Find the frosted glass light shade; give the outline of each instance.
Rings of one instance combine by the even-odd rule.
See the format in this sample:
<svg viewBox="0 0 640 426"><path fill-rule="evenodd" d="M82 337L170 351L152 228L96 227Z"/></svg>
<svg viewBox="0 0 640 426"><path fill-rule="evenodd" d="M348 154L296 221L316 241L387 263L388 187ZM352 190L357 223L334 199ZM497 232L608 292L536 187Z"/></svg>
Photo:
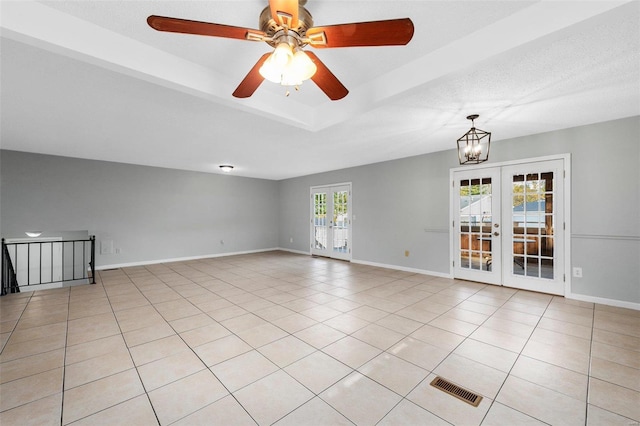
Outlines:
<svg viewBox="0 0 640 426"><path fill-rule="evenodd" d="M312 77L317 70L317 67L304 51L298 50L293 54L290 46L285 43L280 43L258 71L266 80L286 86L296 86L302 84L302 82Z"/></svg>
<svg viewBox="0 0 640 426"><path fill-rule="evenodd" d="M269 56L269 57L261 67L259 71L262 77L269 81L276 83L281 83L283 67L279 67L273 60L273 54Z"/></svg>
<svg viewBox="0 0 640 426"><path fill-rule="evenodd" d="M307 80L311 78L317 71L317 67L305 52L299 49L293 56L293 60L290 66L290 72L294 75L301 81Z"/></svg>

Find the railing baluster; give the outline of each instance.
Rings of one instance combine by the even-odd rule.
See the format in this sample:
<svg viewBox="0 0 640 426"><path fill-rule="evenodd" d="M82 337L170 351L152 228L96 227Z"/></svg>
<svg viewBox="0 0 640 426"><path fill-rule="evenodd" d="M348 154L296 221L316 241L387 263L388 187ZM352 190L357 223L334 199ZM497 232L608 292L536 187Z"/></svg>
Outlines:
<svg viewBox="0 0 640 426"><path fill-rule="evenodd" d="M75 266L76 268L75 259L75 241L73 241L72 244L72 280L75 280Z"/></svg>
<svg viewBox="0 0 640 426"><path fill-rule="evenodd" d="M93 237L90 237L91 241L91 262L92 280L92 284L96 284L95 277L95 236L91 236Z"/></svg>
<svg viewBox="0 0 640 426"><path fill-rule="evenodd" d="M82 241L82 254L83 258L82 267L83 274L82 278L86 278L87 273L86 268L86 246L85 241Z"/></svg>
<svg viewBox="0 0 640 426"><path fill-rule="evenodd" d="M15 246L15 253L16 267L15 271L16 275L16 280L17 278L17 273L18 257L18 253L17 246ZM12 293L14 292L12 288Z"/></svg>
<svg viewBox="0 0 640 426"><path fill-rule="evenodd" d="M7 262L5 258L6 254L5 253L6 247L4 238L2 238L2 264L1 266L2 270L2 274L1 278L2 280L0 290L0 296L4 296L7 292L6 287L7 281Z"/></svg>
<svg viewBox="0 0 640 426"><path fill-rule="evenodd" d="M39 282L42 283L42 244L40 241L39 246Z"/></svg>
<svg viewBox="0 0 640 426"><path fill-rule="evenodd" d="M27 260L26 258L27 264L27 268L26 266L27 272L27 277L26 286L31 285L30 276L30 269L31 259L31 249L30 251L31 244L27 245Z"/></svg>
<svg viewBox="0 0 640 426"><path fill-rule="evenodd" d="M51 244L51 269L50 282L53 282L54 278L54 254L53 256L54 251L53 246L54 248L54 243L53 241L49 244Z"/></svg>

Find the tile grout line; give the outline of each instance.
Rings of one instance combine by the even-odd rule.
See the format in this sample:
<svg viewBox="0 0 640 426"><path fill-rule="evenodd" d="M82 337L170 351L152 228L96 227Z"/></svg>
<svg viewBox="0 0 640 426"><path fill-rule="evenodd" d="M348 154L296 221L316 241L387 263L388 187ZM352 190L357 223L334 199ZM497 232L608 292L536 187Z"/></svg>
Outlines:
<svg viewBox="0 0 640 426"><path fill-rule="evenodd" d="M117 325L120 332L120 335L129 355L129 357L135 370L143 390L148 400L155 417L159 426L161 424L157 414L156 410L151 401L149 395L143 382L137 367L135 363L131 354L131 351L124 338L124 334L121 327L111 301L111 299L107 290L104 286L104 284L101 273L100 276L100 280L104 290L115 321ZM98 411L100 412L118 405L126 401L123 401L111 407L106 407L105 409ZM135 285L125 271L123 271L129 280L129 282L135 286ZM127 401L134 399L138 397L139 395L131 398ZM97 413L93 413L86 417L88 417Z"/></svg>
<svg viewBox="0 0 640 426"><path fill-rule="evenodd" d="M61 398L60 421L60 425L62 426L64 421L64 414L65 392L66 368L67 345L69 336L69 315L71 306L71 288L70 286L68 291L67 310L67 317L65 323L65 340L63 361L62 370L62 379Z"/></svg>
<svg viewBox="0 0 640 426"><path fill-rule="evenodd" d="M589 402L589 397L591 381L592 365L593 357L592 358L593 348L593 342L595 323L595 304L592 311L591 337L589 348L589 366L587 376L586 402L585 407L585 426L587 426L588 422Z"/></svg>
<svg viewBox="0 0 640 426"><path fill-rule="evenodd" d="M553 296L547 304L544 310L537 321L535 326L532 330L530 334L515 360L503 382L496 394L496 396L493 400L489 409L491 408L496 401L498 396L502 390L506 382L511 375L513 369L520 358L524 349L529 342L531 338L541 321L553 300ZM528 417L533 418L541 422L546 423L546 422L533 416L516 409L512 407L506 406ZM488 409L487 412L480 423L484 422L489 411ZM519 292L519 291L510 296L509 300Z"/></svg>
<svg viewBox="0 0 640 426"><path fill-rule="evenodd" d="M159 312L155 306L155 304L151 302L143 292L141 293L154 309L163 319L169 327L171 327L176 334L181 340L189 349L200 361L205 367L202 371L206 370L210 372L223 387L227 391L230 396L232 396L251 418L254 422L258 423L251 415L235 396L223 382L217 376L210 368L204 360L195 352L194 348L189 345L180 334L175 329L170 323L169 321L165 319L163 315ZM204 312L189 300L185 297L178 293L180 297L184 300L188 301L188 302L202 313L206 315L218 324L223 327L232 334L235 335L231 330L227 329L224 325L212 318L205 312ZM209 404L200 408L194 412L187 414L183 417L174 421L176 422L185 418L217 402L226 397L225 396L215 401L213 401ZM149 395L149 392L147 392L141 377L139 376L141 382L144 388L150 403L153 409L159 424L160 422L155 409ZM172 267L166 266L170 269L179 275L202 288L204 288L198 283L193 282L190 278L183 275L171 268ZM159 389L172 383L174 383L187 377L193 376L195 374L200 373L198 372L191 374L164 385L157 389ZM140 291L140 290L134 281L132 281L130 275L125 271L123 271L129 278L132 284ZM138 368L132 358L132 360L137 372ZM211 290L205 289L213 294L216 294L217 297L218 295L214 292L209 291ZM161 280L166 286L168 284ZM150 270L149 272L156 276ZM127 345L127 347L130 352L130 349ZM149 270L146 267L144 268ZM237 337L242 339L239 336ZM117 322L117 316L116 319ZM231 283L226 283L229 284ZM161 339L156 339L159 340ZM220 339L215 339L218 340ZM148 343L150 342L145 342ZM139 375L139 371L138 374Z"/></svg>
<svg viewBox="0 0 640 426"><path fill-rule="evenodd" d="M446 359L454 353L456 349L462 345L469 337L472 332L466 336L460 336L465 338L453 348L449 352L444 358L433 367L433 369L429 370L429 374L419 382L404 396L402 396L401 400L395 405L382 417L378 423L381 421L402 402L406 400L410 403L415 404L415 403L406 397L410 394L428 379L431 374L437 375L435 371ZM438 318L442 317L453 309L457 307L461 304L487 287L485 284L484 286L455 305L451 307L446 311L424 324L453 334L458 334L452 332L430 324L430 322ZM434 413L430 411L425 408L418 405L421 408L446 422L446 420ZM435 295L447 289L452 286L450 286L433 294ZM483 321L483 325L490 317L492 316L489 316ZM430 298L432 296L429 296L421 300L425 300ZM481 325L477 325L474 331L478 329ZM407 361L414 365L414 363ZM504 305L505 301L501 306ZM420 301L415 303L420 303ZM410 334L406 336L407 338ZM489 410L488 408L487 414Z"/></svg>
<svg viewBox="0 0 640 426"><path fill-rule="evenodd" d="M310 401L317 397L321 399L319 395L314 392L302 383L293 377L281 367L269 359L265 357L268 361L274 364L274 365L279 368L275 371L269 374L243 386L235 391L235 393L257 382L278 372L282 372L305 388L310 391L313 397L308 400L303 402L301 405L294 408L279 419L276 420L276 422L289 415L302 406L306 404ZM250 414L246 408L237 398L234 392L230 391L227 387L215 374L208 366L207 367L216 378L225 388L229 393L249 416L250 416L252 420L258 424L257 420ZM293 334L288 332L288 331L281 328L274 324L270 321L263 318L253 312L248 312L248 314L252 314L257 316L268 323L273 325L277 327L286 333L287 333L287 336L282 337L266 344L261 346L265 346L276 341L281 340L285 338L290 336L296 338L298 338ZM261 355L264 356L259 350L259 348L254 347L250 344L244 340L234 332L216 320L212 318L214 321L222 326L226 329L233 335L237 337L251 347L253 351L255 351ZM212 291L211 293L231 303L235 306L242 308L241 306L223 297ZM248 292L244 289L237 286L232 283L219 279L222 281L232 286L248 293L253 294L253 292ZM311 345L310 346L314 348L314 352L300 359L303 359L313 354L321 351L322 350ZM244 354L240 354L221 362L225 362L243 355ZM273 306L282 306L282 304L277 303ZM202 359L196 354L197 357L206 365ZM198 410L196 412L201 410L205 408L204 406ZM192 350L193 352L193 348L185 342ZM270 277L275 279L280 280L280 278ZM206 315L209 316L206 312L201 311ZM338 412L341 415L346 418L343 414ZM338 381L341 380L345 377L338 379ZM322 324L322 322L317 322L318 324ZM264 300L268 300L269 299L261 298ZM300 314L299 311L295 313ZM274 287L267 287L270 288L276 288ZM195 304L194 306L199 309ZM198 285L200 283L194 283ZM286 290L285 293L289 293ZM190 300L189 302L193 304ZM313 327L311 326L306 328ZM305 330L303 329L298 331ZM300 361L296 360L295 362ZM189 415L194 414L190 413ZM206 274L210 276L212 275ZM184 277L188 279L190 278Z"/></svg>
<svg viewBox="0 0 640 426"><path fill-rule="evenodd" d="M290 377L298 383L299 383L304 387L310 391L314 396L308 401L306 401L299 406L294 408L291 412L286 413L282 418L283 418L290 414L294 411L301 407L303 405L307 403L314 398L317 397L321 399L322 399L319 394L317 394L303 384L299 382L293 377L291 377L285 370L284 372L284 368L280 367L281 366L276 365L278 368L279 369L275 372L273 372L264 377L261 378L251 383L247 384L241 388L237 390L237 391L246 387L260 380L264 379L264 378L274 374L279 371L281 371L289 377ZM317 348L313 346L315 350L313 353L306 356L300 359L303 359L309 356L310 356L314 353L320 352L334 359L342 364L343 364L341 361L322 351L322 348ZM336 380L337 381L326 388L328 388L334 385L349 375L355 373L353 372L358 372L359 374L358 370L353 368L349 366L346 366L351 369L351 372L343 377ZM223 384L227 390L245 410L246 412L246 409L237 399L233 393L234 392L230 392L227 387ZM295 337L297 337L290 333L289 334L286 330L282 330L287 333L287 336L285 336L281 338L275 341L283 339L289 336ZM246 290L234 285L231 283L221 280L243 291L247 291ZM254 349L251 350L254 350L260 353L259 348L256 348L251 345L248 346L250 346ZM346 335L337 341L341 340L350 334L347 334L346 333L344 334ZM263 318L260 318L270 323L272 322ZM336 342L333 342L326 345L325 346L325 347L328 346ZM386 317L392 314L387 312L387 315L384 316ZM229 331L234 335L236 335L236 333L235 333L230 330ZM323 324L323 322L318 321L317 323L319 324ZM321 291L317 293L319 293L328 294L326 293ZM397 281L399 279L394 279L396 280L392 280L391 282ZM381 283L378 287L384 285L384 283ZM280 304L276 304L276 306L283 306ZM324 306L324 304L320 304L317 306ZM369 322L369 325L375 323L367 321ZM338 413L344 417L344 416L342 413L338 412ZM251 312L248 313L256 315L255 313ZM238 305L237 305L233 302L230 302L235 304L233 305L240 306ZM288 291L284 291L285 293L289 293ZM249 292L247 293L253 294L253 292ZM239 337L242 341L242 338L238 336L236 337ZM325 401L330 407L331 405L329 404ZM183 276L184 277L188 279L190 278ZM307 298L305 297L301 297L305 299ZM386 386L382 385L383 386L388 389ZM367 305L361 305L364 306L369 306ZM232 357L234 358L229 358L232 359L237 357ZM212 372L214 375L215 377L215 373ZM276 288L274 287L269 287L272 288ZM251 415L252 419L254 418ZM250 415L248 412L246 413ZM215 292L211 292L214 293L215 295ZM271 360L268 361L272 362ZM325 388L323 391L326 390ZM300 314L299 311L298 314ZM258 317L260 316L258 315L257 315ZM314 319L312 318L311 318L312 320ZM246 342L245 342L245 343L249 344ZM300 360L295 361L296 362ZM278 279L280 278L275 278ZM373 308L376 309L378 308ZM349 312L351 311L346 311ZM298 330L301 331L303 330ZM391 391L390 388L389 390ZM402 397L401 394L400 396ZM196 284L198 284L197 282ZM418 285L417 283L416 285ZM413 287L415 287L414 285ZM264 299L263 297L262 299ZM266 298L265 300L267 300ZM190 300L189 302L191 302ZM328 303L330 303L329 301ZM302 315L304 315L303 313ZM309 328L308 326L307 328ZM272 341L271 343L273 343ZM365 341L364 343L366 343ZM270 343L266 343L268 344ZM265 346L266 344L265 345L262 346ZM385 352L384 350L383 352ZM360 374L362 374L361 372ZM372 378L371 380L373 380ZM179 275L179 272L178 273ZM196 307L197 309L197 306ZM197 357L197 354L196 355ZM334 409L335 411L335 408ZM255 419L254 420L255 422Z"/></svg>

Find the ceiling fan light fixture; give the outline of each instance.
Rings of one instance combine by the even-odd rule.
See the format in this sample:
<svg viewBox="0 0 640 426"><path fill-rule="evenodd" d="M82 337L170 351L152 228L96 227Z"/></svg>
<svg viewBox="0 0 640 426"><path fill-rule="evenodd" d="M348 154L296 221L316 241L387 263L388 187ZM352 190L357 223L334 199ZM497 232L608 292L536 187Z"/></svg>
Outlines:
<svg viewBox="0 0 640 426"><path fill-rule="evenodd" d="M478 114L473 114L466 117L472 121L472 128L457 140L458 152L459 161L460 165L469 164L478 164L488 160L491 136L491 133L476 128L474 122L479 116Z"/></svg>
<svg viewBox="0 0 640 426"><path fill-rule="evenodd" d="M306 80L310 79L317 72L317 66L302 49L296 47L294 52L290 44L286 42L281 42L275 49L259 70L261 76L267 80L285 86L299 86Z"/></svg>

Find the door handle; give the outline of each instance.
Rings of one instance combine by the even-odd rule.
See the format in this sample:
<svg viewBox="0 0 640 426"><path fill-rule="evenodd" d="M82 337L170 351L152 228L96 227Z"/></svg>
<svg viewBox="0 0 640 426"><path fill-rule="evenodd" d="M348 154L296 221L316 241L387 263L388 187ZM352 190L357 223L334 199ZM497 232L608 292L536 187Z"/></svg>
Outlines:
<svg viewBox="0 0 640 426"><path fill-rule="evenodd" d="M496 231L496 233L495 231L493 235L495 236L499 236L500 235L499 232Z"/></svg>

